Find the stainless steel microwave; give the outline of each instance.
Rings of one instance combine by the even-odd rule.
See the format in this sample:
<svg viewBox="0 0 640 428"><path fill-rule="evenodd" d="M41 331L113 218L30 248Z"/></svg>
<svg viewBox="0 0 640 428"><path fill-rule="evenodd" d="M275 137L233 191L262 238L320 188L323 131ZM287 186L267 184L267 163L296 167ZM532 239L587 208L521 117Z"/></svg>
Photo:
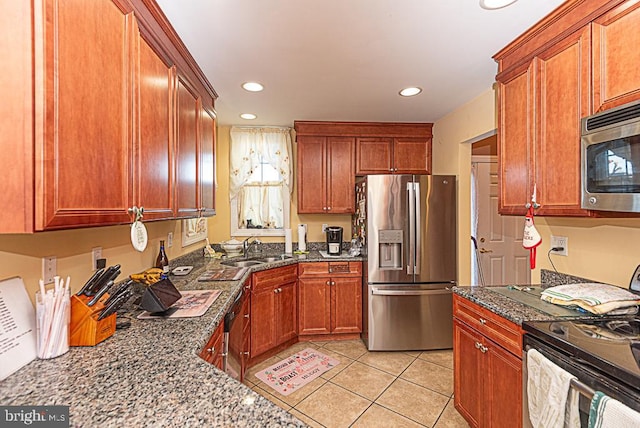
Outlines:
<svg viewBox="0 0 640 428"><path fill-rule="evenodd" d="M582 192L581 205L583 209L626 212L640 212L640 102L634 102L581 119L581 182Z"/></svg>

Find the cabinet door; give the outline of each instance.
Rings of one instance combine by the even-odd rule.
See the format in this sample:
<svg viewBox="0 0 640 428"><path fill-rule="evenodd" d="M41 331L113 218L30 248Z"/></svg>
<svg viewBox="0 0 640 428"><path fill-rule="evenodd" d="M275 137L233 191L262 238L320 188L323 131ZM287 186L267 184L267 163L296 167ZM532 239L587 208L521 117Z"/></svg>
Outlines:
<svg viewBox="0 0 640 428"><path fill-rule="evenodd" d="M403 174L431 174L431 140L415 138L395 138L393 144L393 165L394 173Z"/></svg>
<svg viewBox="0 0 640 428"><path fill-rule="evenodd" d="M298 165L297 181L298 213L325 213L327 206L326 174L327 170L326 159L326 137L306 136L298 139L297 147Z"/></svg>
<svg viewBox="0 0 640 428"><path fill-rule="evenodd" d="M477 347L481 342L481 336L463 324L454 319L454 406L471 426L478 427L481 423L485 399L483 392L482 377L484 376L481 353ZM503 426L510 426L509 423Z"/></svg>
<svg viewBox="0 0 640 428"><path fill-rule="evenodd" d="M172 92L174 85L175 70L167 56L156 51L138 31L137 46L137 99L134 105L138 128L134 141L136 145L134 160L134 172L135 206L144 207L144 219L165 219L174 217L173 161L173 147Z"/></svg>
<svg viewBox="0 0 640 428"><path fill-rule="evenodd" d="M521 426L522 416L522 360L511 354L487 339L484 343L486 352L481 353L484 365L484 386L484 396L486 400L484 407L486 427L516 427ZM465 377L468 372L463 372Z"/></svg>
<svg viewBox="0 0 640 428"><path fill-rule="evenodd" d="M362 282L361 278L345 277L332 277L331 292L331 333L360 333L362 330Z"/></svg>
<svg viewBox="0 0 640 428"><path fill-rule="evenodd" d="M251 358L255 357L273 348L276 344L276 287L268 287L263 289L255 290L251 293L250 317L251 321L250 325L251 337Z"/></svg>
<svg viewBox="0 0 640 428"><path fill-rule="evenodd" d="M355 196L355 165L354 138L344 137L327 137L327 213L355 213L355 208L354 204Z"/></svg>
<svg viewBox="0 0 640 428"><path fill-rule="evenodd" d="M499 83L498 151L499 159L499 181L500 185L499 212L503 214L524 214L526 210L525 204L531 200L532 188L530 181L530 176L533 166L531 157L533 152L534 125L533 120L534 98L534 77L533 62L524 68L515 71L513 76L505 79Z"/></svg>
<svg viewBox="0 0 640 428"><path fill-rule="evenodd" d="M222 369L223 364L222 363L223 358L222 353L224 326L222 322L216 329L201 352L200 355L201 358L217 367L217 368Z"/></svg>
<svg viewBox="0 0 640 428"><path fill-rule="evenodd" d="M202 107L200 116L201 120L200 149L199 167L200 187L200 205L201 215L207 216L211 216L215 214L215 120L215 115Z"/></svg>
<svg viewBox="0 0 640 428"><path fill-rule="evenodd" d="M637 47L640 43L640 3L633 1L627 1L594 21L593 26L593 112L599 112L626 103L640 99L640 51Z"/></svg>
<svg viewBox="0 0 640 428"><path fill-rule="evenodd" d="M195 217L198 213L198 200L197 196L198 188L198 149L197 145L199 105L198 95L191 86L182 76L178 75L177 83L176 106L177 112L176 127L177 143L176 166L177 216L182 217Z"/></svg>
<svg viewBox="0 0 640 428"><path fill-rule="evenodd" d="M391 138L375 137L362 137L356 139L356 175L379 174L387 174L392 172L393 141Z"/></svg>
<svg viewBox="0 0 640 428"><path fill-rule="evenodd" d="M36 139L36 164L42 164L42 168L36 168L36 200L43 205L36 208L36 228L40 230L130 222L128 210L133 201L131 162L131 54L133 43L133 13L123 10L114 1L96 0L91 2L73 1L45 2L45 14L44 77L36 70L35 82L44 81L44 111L36 112L36 120L44 119L44 123L37 123L44 131L44 140Z"/></svg>
<svg viewBox="0 0 640 428"><path fill-rule="evenodd" d="M299 278L299 335L328 334L331 332L331 296L329 284L330 280L328 277L320 278Z"/></svg>
<svg viewBox="0 0 640 428"><path fill-rule="evenodd" d="M589 215L589 211L580 209L581 196L580 157L580 119L588 115L590 110L590 33L590 27L585 27L539 55L535 60L537 71L537 96L538 102L535 117L537 128L535 148L535 182L537 186L537 200L542 206L535 212L540 215Z"/></svg>
<svg viewBox="0 0 640 428"><path fill-rule="evenodd" d="M280 344L297 337L298 330L297 305L297 282L289 282L279 286L276 301L276 316L278 320L277 329L277 337L275 345Z"/></svg>

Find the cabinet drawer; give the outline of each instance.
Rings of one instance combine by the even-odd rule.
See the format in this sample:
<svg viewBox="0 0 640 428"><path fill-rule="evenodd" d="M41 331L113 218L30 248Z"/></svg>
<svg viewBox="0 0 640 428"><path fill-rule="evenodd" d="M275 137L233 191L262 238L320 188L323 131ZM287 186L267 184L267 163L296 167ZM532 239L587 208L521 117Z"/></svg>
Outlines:
<svg viewBox="0 0 640 428"><path fill-rule="evenodd" d="M362 262L333 261L335 262L323 262L303 263L299 263L298 268L298 274L300 277L325 276L361 276L362 272Z"/></svg>
<svg viewBox="0 0 640 428"><path fill-rule="evenodd" d="M457 295L454 295L454 317L462 321L516 356L521 359L522 351L522 339L523 331L520 326L472 302Z"/></svg>
<svg viewBox="0 0 640 428"><path fill-rule="evenodd" d="M252 290L258 290L297 281L297 269L295 264L254 273L252 276Z"/></svg>
<svg viewBox="0 0 640 428"><path fill-rule="evenodd" d="M212 335L209 340L200 353L200 357L206 361L212 364L216 365L216 363L220 361L220 358L222 351L224 324L225 323L221 323L216 329ZM218 368L223 369L219 365Z"/></svg>

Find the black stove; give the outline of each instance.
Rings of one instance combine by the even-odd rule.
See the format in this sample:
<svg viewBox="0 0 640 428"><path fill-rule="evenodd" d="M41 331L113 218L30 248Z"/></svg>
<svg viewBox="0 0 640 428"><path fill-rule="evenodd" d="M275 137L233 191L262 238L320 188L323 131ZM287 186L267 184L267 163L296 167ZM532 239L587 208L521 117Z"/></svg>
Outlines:
<svg viewBox="0 0 640 428"><path fill-rule="evenodd" d="M626 385L640 394L640 317L636 315L622 318L607 317L600 319L564 321L539 321L523 323L523 328L528 336L532 337L545 344L554 348L576 363L587 366L604 376Z"/></svg>

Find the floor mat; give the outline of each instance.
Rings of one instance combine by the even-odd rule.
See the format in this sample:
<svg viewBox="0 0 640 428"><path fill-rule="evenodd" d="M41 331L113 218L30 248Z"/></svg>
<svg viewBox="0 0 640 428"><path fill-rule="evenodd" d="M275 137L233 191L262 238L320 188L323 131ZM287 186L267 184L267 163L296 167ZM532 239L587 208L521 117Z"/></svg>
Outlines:
<svg viewBox="0 0 640 428"><path fill-rule="evenodd" d="M256 376L266 384L281 394L286 396L298 390L325 372L339 364L338 360L321 353L312 348L307 348L279 362L256 374Z"/></svg>

